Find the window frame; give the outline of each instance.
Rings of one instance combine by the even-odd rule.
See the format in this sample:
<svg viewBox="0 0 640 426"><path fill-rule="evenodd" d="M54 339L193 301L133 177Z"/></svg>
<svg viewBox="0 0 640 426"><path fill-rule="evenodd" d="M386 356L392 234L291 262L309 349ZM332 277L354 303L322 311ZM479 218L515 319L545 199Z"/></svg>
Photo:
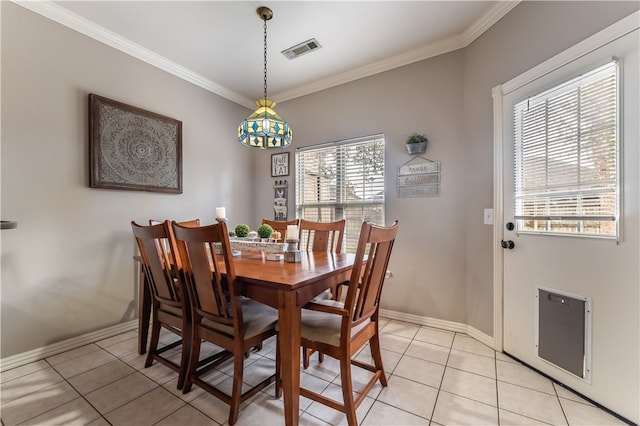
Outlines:
<svg viewBox="0 0 640 426"><path fill-rule="evenodd" d="M371 219L372 223L384 226L386 205L385 172L386 163L385 154L385 139L384 134L376 134L346 140L297 148L295 154L296 199L295 204L296 217L325 222L346 219L345 233L343 247L344 252L355 252L359 230L363 221L372 216L380 216L379 220ZM316 202L305 200L305 190L308 197L309 191L302 176L308 168L304 163L303 159L311 153L333 155L336 175L323 184L318 184L317 192L323 191L330 196L326 199L320 199ZM370 147L375 150L380 149L381 164L374 164L374 171L371 185L368 189L363 185L361 191L357 190L353 191L353 182L348 179L356 175L353 170L357 170L357 162L340 161L350 157L345 150L359 146ZM304 213L311 209L318 209L318 214L311 217ZM329 217L324 216L330 208ZM361 194L361 198L357 197L356 193ZM353 194L350 199L348 194ZM333 201L330 195L334 195ZM355 216L359 216L357 222Z"/></svg>
<svg viewBox="0 0 640 426"><path fill-rule="evenodd" d="M552 87L514 103L511 109L513 116L514 152L514 218L516 222L516 233L521 234L550 235L556 236L620 240L621 236L622 188L622 152L623 144L621 130L621 121L623 116L621 104L621 67L619 61L615 58L609 58L606 62L590 68L576 76L554 83ZM539 104L568 93L573 89L585 86L598 80L595 76L606 74L610 68L609 75L613 74L614 119L616 123L612 126L615 139L614 153L615 165L614 184L607 190L596 191L587 189L577 189L566 191L568 197L575 194L577 200L574 205L579 206L581 197L588 197L590 191L602 196L607 192L615 195L615 212L611 215L556 215L552 214L530 215L523 214L522 202L525 197L519 192L522 178L518 176L518 163L523 160L519 157L521 149L521 141L520 132L522 123L518 115L518 108L523 109L526 103ZM613 233L584 233L584 223L589 221L596 222L613 222ZM561 231L550 229L552 222L560 220L571 223L576 227L576 231ZM523 224L527 220L539 222L545 225L547 229L526 229ZM561 192L548 191L538 198L542 198L546 196L547 202L553 202L553 197L565 195ZM545 119L544 131L548 133L549 127L548 120ZM583 182L578 178L573 184L578 186ZM583 117L580 112L577 121L578 125ZM605 144L604 142L597 146L601 149ZM576 145L581 145L579 139ZM576 104L579 108L580 100Z"/></svg>

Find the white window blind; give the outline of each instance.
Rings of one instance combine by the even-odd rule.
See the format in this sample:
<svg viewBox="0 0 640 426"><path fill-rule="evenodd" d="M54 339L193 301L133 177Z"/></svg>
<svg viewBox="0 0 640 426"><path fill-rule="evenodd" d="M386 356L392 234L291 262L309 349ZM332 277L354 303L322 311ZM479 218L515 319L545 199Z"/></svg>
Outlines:
<svg viewBox="0 0 640 426"><path fill-rule="evenodd" d="M355 252L362 222L367 221L380 225L385 225L384 207L385 203L384 181L385 147L384 135L378 135L319 146L299 149L296 153L296 207L297 217L315 221L326 222L346 219L345 235L342 249L347 252Z"/></svg>
<svg viewBox="0 0 640 426"><path fill-rule="evenodd" d="M619 174L618 169L618 69L616 61L606 65L521 102L514 106L515 174L515 216L519 231L577 235L617 236Z"/></svg>

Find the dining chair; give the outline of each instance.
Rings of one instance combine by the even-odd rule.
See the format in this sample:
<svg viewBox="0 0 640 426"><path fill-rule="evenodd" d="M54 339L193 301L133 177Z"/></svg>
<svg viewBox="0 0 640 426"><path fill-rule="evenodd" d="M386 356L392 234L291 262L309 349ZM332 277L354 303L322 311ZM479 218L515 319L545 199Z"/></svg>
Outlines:
<svg viewBox="0 0 640 426"><path fill-rule="evenodd" d="M322 300L316 303L311 302L302 310L301 321L301 346L317 350L339 360L343 399L342 403L307 389L301 388L300 395L321 403L346 414L349 426L357 425L356 410L378 379L383 387L387 386L380 348L379 329L379 303L388 264L398 229L398 221L386 228L363 222L356 252L356 256L344 303L334 300ZM351 364L374 373L372 377L358 396L354 399L352 383ZM352 358L366 343L369 343L373 365ZM276 386L278 397L280 392L280 377L278 376Z"/></svg>
<svg viewBox="0 0 640 426"><path fill-rule="evenodd" d="M301 249L308 251L326 251L341 252L344 235L344 231L346 222L345 219L329 222L317 222L304 219L300 219L299 230L299 239Z"/></svg>
<svg viewBox="0 0 640 426"><path fill-rule="evenodd" d="M151 298L145 276L143 265L140 263L139 278L138 302L139 326L139 335L138 350L140 354L144 354L146 350L147 337L148 331L149 321L151 314L149 298ZM174 239L170 221L165 221L149 219L149 225L158 225L167 222L170 235L168 239L162 240L162 244L165 246L165 250L169 253ZM192 220L178 222L186 226L200 226L200 219L194 219ZM181 266L180 259L176 259L176 267L178 270ZM140 262L140 257L135 255L133 260ZM170 255L170 262L172 260Z"/></svg>
<svg viewBox="0 0 640 426"><path fill-rule="evenodd" d="M342 251L342 246L346 221L345 219L329 222L318 222L302 219L300 219L299 232L299 244L307 251L330 251L338 253ZM342 286L346 283L338 283L314 298L315 301L326 299L340 300L342 293ZM310 362L310 358L314 351L303 346L303 368L308 368ZM319 362L323 361L323 353L318 353Z"/></svg>
<svg viewBox="0 0 640 426"><path fill-rule="evenodd" d="M180 277L188 291L192 315L192 343L183 392L190 392L193 383L231 406L228 423L232 426L237 421L240 404L267 386L275 380L275 373L243 393L243 371L245 354L271 336L276 335L275 326L278 316L277 310L248 298L240 296L238 292L233 258L227 228L225 222L202 227L188 228L173 222L172 226L176 241L178 254L183 259L183 268ZM233 360L233 384L230 396L206 380L205 376L211 369L232 357ZM224 350L214 356L213 363L203 366L199 359L202 341L213 343ZM223 250L216 250L215 244L220 244Z"/></svg>
<svg viewBox="0 0 640 426"><path fill-rule="evenodd" d="M263 218L261 223L266 224L272 227L274 231L280 232L283 240L285 238L288 225L294 225L298 228L300 220L296 219L288 221L281 221L271 220Z"/></svg>
<svg viewBox="0 0 640 426"><path fill-rule="evenodd" d="M176 261L170 248L170 235L168 222L147 226L139 225L132 220L131 225L140 254L141 267L144 278L144 282L148 289L151 297L152 324L150 345L145 363L145 368L150 367L155 360L177 372L178 376L177 388L182 389L184 383L191 344L191 313L185 289L179 281L175 279L177 272L174 268ZM162 327L181 337L180 339L169 344L159 347L160 343L159 337ZM164 353L181 345L181 358L179 364L167 357Z"/></svg>

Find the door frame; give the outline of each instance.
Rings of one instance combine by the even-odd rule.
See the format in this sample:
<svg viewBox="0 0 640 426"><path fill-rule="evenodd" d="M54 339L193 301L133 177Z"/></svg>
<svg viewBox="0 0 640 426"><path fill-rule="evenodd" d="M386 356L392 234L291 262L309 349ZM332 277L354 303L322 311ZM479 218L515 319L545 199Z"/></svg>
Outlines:
<svg viewBox="0 0 640 426"><path fill-rule="evenodd" d="M606 28L503 84L496 86L492 89L493 105L493 154L494 162L493 187L494 195L493 200L494 210L493 249L493 282L494 300L493 327L494 349L503 352L504 308L504 249L499 245L504 235L504 209L503 152L504 144L503 121L504 96L537 79L637 29L640 18L640 11L637 11Z"/></svg>

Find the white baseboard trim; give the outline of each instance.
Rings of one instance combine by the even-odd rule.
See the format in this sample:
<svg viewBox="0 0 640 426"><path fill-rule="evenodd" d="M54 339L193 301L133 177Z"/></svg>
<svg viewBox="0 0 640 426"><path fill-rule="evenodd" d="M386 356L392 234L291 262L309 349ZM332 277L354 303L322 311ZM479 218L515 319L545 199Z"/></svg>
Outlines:
<svg viewBox="0 0 640 426"><path fill-rule="evenodd" d="M4 358L0 359L0 372L14 368L33 362L82 346L114 336L128 331L137 329L138 325L138 319L130 321L65 340L56 343Z"/></svg>
<svg viewBox="0 0 640 426"><path fill-rule="evenodd" d="M380 309L380 316L387 318L441 329L455 332L464 333L486 345L495 350L495 342L493 337L469 325L457 322L450 321L404 313L384 309Z"/></svg>
<svg viewBox="0 0 640 426"><path fill-rule="evenodd" d="M33 362L82 346L120 334L138 328L138 319L127 322L86 334L22 353L0 359L0 372L14 368ZM471 326L461 323L388 310L380 308L380 315L386 318L455 332L464 333L490 347L494 348L494 338Z"/></svg>

